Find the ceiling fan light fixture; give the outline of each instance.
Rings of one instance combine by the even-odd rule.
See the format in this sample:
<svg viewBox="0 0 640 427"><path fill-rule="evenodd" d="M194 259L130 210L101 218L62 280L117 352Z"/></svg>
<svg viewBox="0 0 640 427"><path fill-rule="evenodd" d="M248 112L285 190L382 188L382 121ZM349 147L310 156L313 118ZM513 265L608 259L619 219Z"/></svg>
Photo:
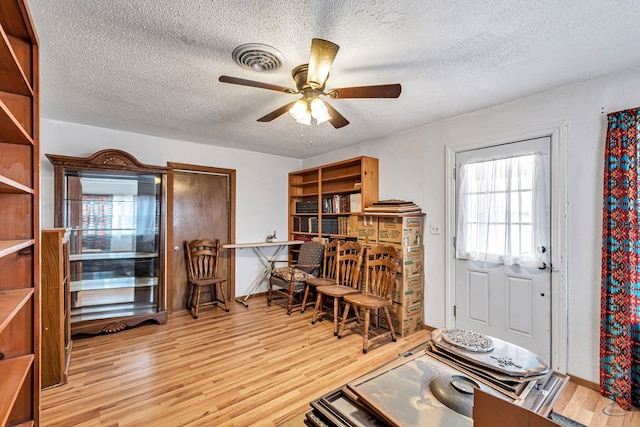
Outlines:
<svg viewBox="0 0 640 427"><path fill-rule="evenodd" d="M310 105L311 113L312 117L316 120L317 124L323 123L329 120L330 118L327 108L323 101L318 98L312 98Z"/></svg>
<svg viewBox="0 0 640 427"><path fill-rule="evenodd" d="M310 124L311 114L308 106L304 99L300 99L289 109L289 113L291 117L299 123L306 124Z"/></svg>

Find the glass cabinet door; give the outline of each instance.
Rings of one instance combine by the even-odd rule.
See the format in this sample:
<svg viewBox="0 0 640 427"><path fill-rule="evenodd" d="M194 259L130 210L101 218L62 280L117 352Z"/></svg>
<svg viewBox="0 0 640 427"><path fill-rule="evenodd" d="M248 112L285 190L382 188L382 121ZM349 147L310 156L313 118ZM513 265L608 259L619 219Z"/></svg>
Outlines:
<svg viewBox="0 0 640 427"><path fill-rule="evenodd" d="M70 259L71 263L71 321L78 321L157 312L159 260L159 220L161 188L161 177L154 174L112 173L68 170L65 176L65 227L71 229Z"/></svg>

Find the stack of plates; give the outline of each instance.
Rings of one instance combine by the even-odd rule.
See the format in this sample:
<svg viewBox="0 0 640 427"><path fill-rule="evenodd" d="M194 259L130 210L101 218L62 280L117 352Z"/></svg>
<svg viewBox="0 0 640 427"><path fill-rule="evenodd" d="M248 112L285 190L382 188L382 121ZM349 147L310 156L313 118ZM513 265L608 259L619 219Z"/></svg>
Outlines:
<svg viewBox="0 0 640 427"><path fill-rule="evenodd" d="M472 331L457 329L437 329L432 332L432 337L426 349L427 352L448 360L508 392L519 395L529 382L543 378L549 371L548 365L537 355L526 349L499 339L491 337Z"/></svg>

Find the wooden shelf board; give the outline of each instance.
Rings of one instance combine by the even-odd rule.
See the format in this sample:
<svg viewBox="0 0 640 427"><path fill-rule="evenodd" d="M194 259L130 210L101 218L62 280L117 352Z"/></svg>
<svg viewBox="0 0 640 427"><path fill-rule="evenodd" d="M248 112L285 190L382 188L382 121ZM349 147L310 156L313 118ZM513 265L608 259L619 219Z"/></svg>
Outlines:
<svg viewBox="0 0 640 427"><path fill-rule="evenodd" d="M4 176L0 175L0 193L29 194L33 194L34 190L33 189L23 185Z"/></svg>
<svg viewBox="0 0 640 427"><path fill-rule="evenodd" d="M159 254L158 252L133 252L129 251L117 252L107 252L103 251L89 252L85 251L85 252L70 255L70 261L80 261L103 260L111 260L134 259L158 258Z"/></svg>
<svg viewBox="0 0 640 427"><path fill-rule="evenodd" d="M30 246L34 244L34 239L29 239L27 240L0 240L0 257L3 257L15 252Z"/></svg>
<svg viewBox="0 0 640 427"><path fill-rule="evenodd" d="M124 278L93 279L76 281L70 281L70 291L75 292L101 290L105 290L105 291L117 289L153 287L158 285L158 277L126 277Z"/></svg>
<svg viewBox="0 0 640 427"><path fill-rule="evenodd" d="M33 355L26 355L0 361L0 370L3 374L0 377L0 425L6 425L9 415L28 372L33 362Z"/></svg>
<svg viewBox="0 0 640 427"><path fill-rule="evenodd" d="M358 179L363 175L359 172L355 172L357 173L346 174L333 177L322 178L323 183L327 182L340 181Z"/></svg>
<svg viewBox="0 0 640 427"><path fill-rule="evenodd" d="M14 52L3 28L0 25L0 90L7 92L29 96L33 96L33 92Z"/></svg>
<svg viewBox="0 0 640 427"><path fill-rule="evenodd" d="M109 310L99 311L95 311L98 307L95 306L76 309L71 310L71 324L81 321L95 320L112 319L116 319L131 316L153 314L158 313L154 305L150 303L133 303L127 308L114 307Z"/></svg>
<svg viewBox="0 0 640 427"><path fill-rule="evenodd" d="M22 289L0 291L0 332L2 332L5 328L33 294L33 288L26 288Z"/></svg>
<svg viewBox="0 0 640 427"><path fill-rule="evenodd" d="M27 145L33 145L33 140L5 104L0 101L0 140L12 143Z"/></svg>

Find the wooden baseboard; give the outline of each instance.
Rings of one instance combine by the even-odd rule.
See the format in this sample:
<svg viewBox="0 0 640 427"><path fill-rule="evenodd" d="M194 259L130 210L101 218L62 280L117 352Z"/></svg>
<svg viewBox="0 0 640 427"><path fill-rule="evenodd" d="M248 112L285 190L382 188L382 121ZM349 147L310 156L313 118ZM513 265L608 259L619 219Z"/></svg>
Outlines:
<svg viewBox="0 0 640 427"><path fill-rule="evenodd" d="M570 382L571 382L575 384L595 391L600 392L600 388L599 384L594 382L583 379L579 377L574 376L569 373L567 374L570 378Z"/></svg>
<svg viewBox="0 0 640 427"><path fill-rule="evenodd" d="M427 325L423 324L421 328L422 329L430 331L434 331L433 330L437 329L437 328Z"/></svg>

